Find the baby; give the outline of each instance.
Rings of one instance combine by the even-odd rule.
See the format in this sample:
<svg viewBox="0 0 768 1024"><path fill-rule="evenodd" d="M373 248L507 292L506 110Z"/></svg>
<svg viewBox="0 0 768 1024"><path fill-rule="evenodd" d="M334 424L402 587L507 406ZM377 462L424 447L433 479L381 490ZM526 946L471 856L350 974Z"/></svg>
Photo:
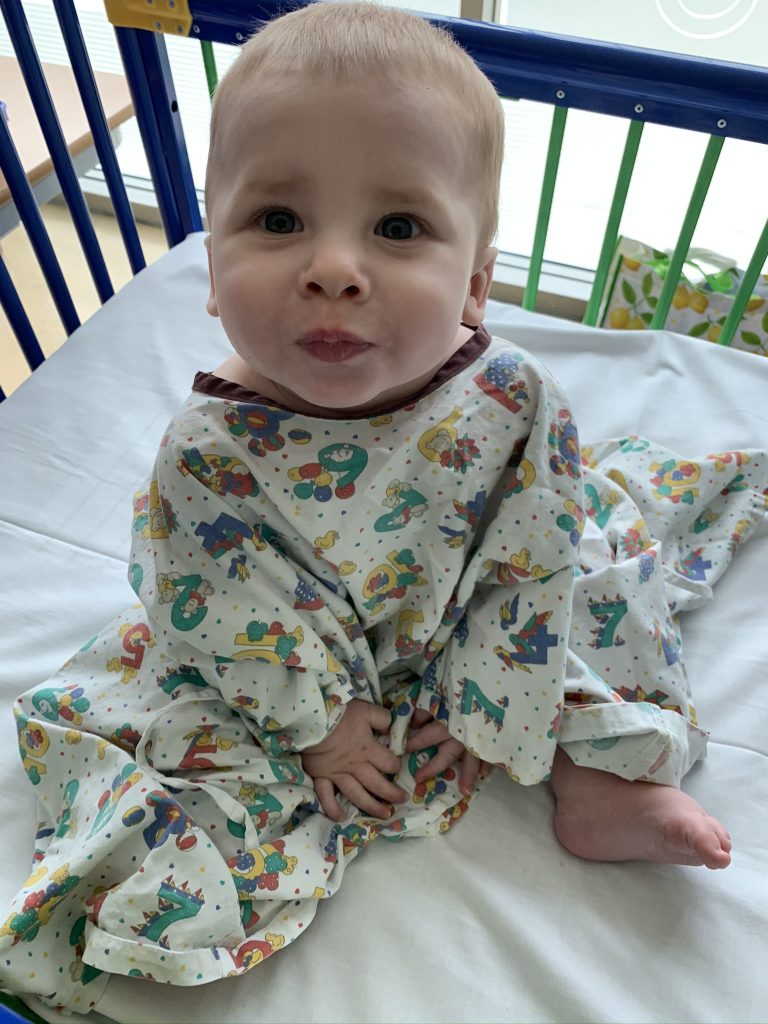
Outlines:
<svg viewBox="0 0 768 1024"><path fill-rule="evenodd" d="M135 498L129 579L140 600L76 654L53 679L18 699L21 756L40 803L37 865L0 930L4 983L80 1011L96 1003L111 971L188 985L244 972L303 933L321 901L336 892L347 864L371 839L438 834L457 821L492 764L525 786L549 780L556 801L555 830L561 843L579 857L726 867L732 846L726 830L678 787L705 748L705 735L694 723L673 615L701 598L730 556L735 523L743 537L764 514L747 454L727 453L693 464L633 436L580 450L568 400L545 368L516 345L492 339L481 325L492 278L503 133L502 107L490 83L452 39L416 16L364 4L321 3L278 18L248 42L215 94L207 185L210 314L220 317L234 353L213 373L198 373L191 396L169 425L148 484ZM30 941L37 965L33 982L26 967Z"/></svg>
<svg viewBox="0 0 768 1024"><path fill-rule="evenodd" d="M458 431L443 428L421 446L422 458L401 460L415 485L429 492L429 510L417 526L436 548L442 523L456 523L455 504L519 480L510 462L538 461L535 492L560 482L563 496L583 504L579 485L566 476L559 481L546 467L549 420L567 413L567 402L543 369L526 355L527 372L510 368L512 349L489 345L477 328L482 319L493 273L504 112L492 86L452 40L415 17L366 5L307 8L274 22L250 42L215 96L206 196L211 287L208 310L219 317L235 351L215 376L249 390L249 399L316 419L324 443L351 438L350 422L361 421L386 434L383 420L398 415L400 437L374 471L383 486L395 470L386 463L413 452L413 441L428 420L415 403L458 414L474 435L492 432L497 469L473 481L468 469L488 465L487 452L455 471L442 470ZM544 730L515 758L524 728L516 693L530 681L491 661L494 642L505 639L473 546L491 521L511 553L527 543L530 526L517 526L516 499L505 492L509 515L487 508L468 529L449 581L463 592L449 613L455 623L467 609L486 639L489 661L477 667L477 685L496 702L514 701L491 745L481 741L444 692L459 684L423 680L431 699L418 701L406 752L434 746L437 752L416 773L416 782L431 780L461 760L460 792L471 794L483 758L500 763L521 782L536 782L549 776L557 802L556 831L563 845L580 856L608 860L644 859L721 867L729 863L730 840L724 828L677 788L636 782L575 764ZM302 749L302 763L328 816L340 821L348 815L334 795L338 791L362 811L387 818L407 794L389 778L401 761L378 737L389 729L390 716L365 695L336 707L327 737ZM555 718L562 695L574 549L562 551L563 534L534 539L552 579L548 598L536 583L536 614L557 616L559 640L546 658L514 660L547 688L545 717ZM402 594L363 624L364 631L391 646L408 629L410 655L438 652L455 632L448 627L425 628L424 604L443 609L446 586L438 559L424 584L427 592ZM313 506L319 530L331 518L345 535L344 550L354 557L359 535L372 556L383 540L370 532L371 502L388 503L370 484L360 495ZM457 378L491 380L498 369L522 376L523 409L482 382L467 394L449 384ZM360 617L366 592L345 577L349 611ZM509 562L486 541L483 554ZM515 600L520 575L511 577L509 599ZM405 524L396 544L411 541ZM435 715L435 690L442 691Z"/></svg>

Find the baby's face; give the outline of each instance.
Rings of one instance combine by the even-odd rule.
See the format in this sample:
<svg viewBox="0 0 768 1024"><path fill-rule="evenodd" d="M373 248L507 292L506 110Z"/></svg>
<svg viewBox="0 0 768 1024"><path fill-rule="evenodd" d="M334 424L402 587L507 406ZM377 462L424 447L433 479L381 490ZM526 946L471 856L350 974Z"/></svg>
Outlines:
<svg viewBox="0 0 768 1024"><path fill-rule="evenodd" d="M227 335L242 361L239 381L302 412L336 411L361 412L414 395L467 336L459 321L477 324L482 317L495 251L479 244L479 207L470 153L449 105L423 86L366 80L343 83L263 80L239 95L223 118L210 198L211 235L209 241L211 280L210 312L221 317Z"/></svg>

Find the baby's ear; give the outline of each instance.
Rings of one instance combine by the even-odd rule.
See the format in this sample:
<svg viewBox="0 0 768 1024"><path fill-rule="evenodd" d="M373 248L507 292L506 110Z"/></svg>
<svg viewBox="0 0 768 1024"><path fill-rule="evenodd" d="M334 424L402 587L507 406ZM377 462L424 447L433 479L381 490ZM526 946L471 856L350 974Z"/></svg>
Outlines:
<svg viewBox="0 0 768 1024"><path fill-rule="evenodd" d="M212 263L211 240L211 235L209 232L204 239L204 244L206 248L208 257L208 264L210 287L209 296L206 303L206 309L211 316L219 317L219 312L216 298L215 283Z"/></svg>
<svg viewBox="0 0 768 1024"><path fill-rule="evenodd" d="M482 322L492 280L494 265L499 251L493 247L487 247L480 251L476 263L477 269L473 273L469 283L468 292L462 315L462 321L472 325L477 325Z"/></svg>

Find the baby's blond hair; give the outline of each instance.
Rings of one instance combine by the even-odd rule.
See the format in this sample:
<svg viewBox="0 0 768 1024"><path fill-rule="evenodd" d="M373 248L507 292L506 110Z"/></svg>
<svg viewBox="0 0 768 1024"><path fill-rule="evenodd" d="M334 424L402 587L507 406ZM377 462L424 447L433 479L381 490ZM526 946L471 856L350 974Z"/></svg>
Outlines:
<svg viewBox="0 0 768 1024"><path fill-rule="evenodd" d="M238 57L217 88L212 109L206 189L207 205L220 135L219 122L231 99L243 85L263 73L278 75L301 74L344 81L357 76L380 74L417 81L440 89L440 95L451 100L456 112L456 130L463 133L475 176L480 208L480 244L490 244L496 232L498 220L498 198L504 140L504 114L494 87L450 34L414 14L359 1L352 3L326 2L314 3L269 22L244 44Z"/></svg>

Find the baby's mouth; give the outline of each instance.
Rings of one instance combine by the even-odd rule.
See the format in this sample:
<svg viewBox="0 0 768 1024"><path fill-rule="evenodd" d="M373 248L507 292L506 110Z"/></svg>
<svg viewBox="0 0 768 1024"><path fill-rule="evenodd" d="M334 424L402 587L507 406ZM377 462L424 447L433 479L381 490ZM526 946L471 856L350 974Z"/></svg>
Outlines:
<svg viewBox="0 0 768 1024"><path fill-rule="evenodd" d="M308 332L300 337L298 343L301 348L314 358L324 362L345 362L361 354L372 347L370 343L356 335L345 331L320 329Z"/></svg>

